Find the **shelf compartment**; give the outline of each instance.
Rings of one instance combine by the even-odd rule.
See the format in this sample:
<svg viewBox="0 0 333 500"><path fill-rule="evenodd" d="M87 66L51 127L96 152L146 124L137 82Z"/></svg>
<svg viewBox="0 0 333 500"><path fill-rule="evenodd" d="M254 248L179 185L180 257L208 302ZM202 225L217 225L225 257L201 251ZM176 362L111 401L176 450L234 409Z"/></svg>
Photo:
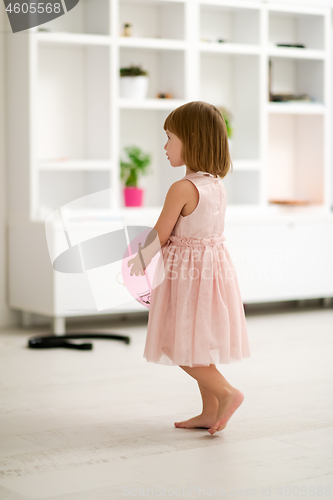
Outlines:
<svg viewBox="0 0 333 500"><path fill-rule="evenodd" d="M269 43L275 46L277 43L290 44L302 44L308 49L324 50L325 17L321 14L309 13L292 12L276 10L271 10L269 13Z"/></svg>
<svg viewBox="0 0 333 500"><path fill-rule="evenodd" d="M155 209L157 207L162 207L168 190L171 184L179 180L186 175L186 166L172 167L167 157L164 147L167 142L167 134L163 127L165 121L171 110L138 109L136 110L123 109L120 113L120 155L126 162L126 155L124 148L132 145L140 147L144 153L149 153L151 156L151 163L147 170L147 175L141 176L139 184L144 189L143 208ZM124 206L123 194L121 192L121 198Z"/></svg>
<svg viewBox="0 0 333 500"><path fill-rule="evenodd" d="M119 8L119 17L118 36L122 36L124 31L124 23L131 23L131 34L133 37L144 38L183 40L185 39L185 10L184 2L179 1L159 0L121 0Z"/></svg>
<svg viewBox="0 0 333 500"><path fill-rule="evenodd" d="M311 203L322 204L324 199L324 125L325 117L313 115L281 114L271 114L268 121L268 150L267 173L267 199L292 199L307 200Z"/></svg>
<svg viewBox="0 0 333 500"><path fill-rule="evenodd" d="M110 35L109 22L109 0L80 0L78 4L71 10L64 15L39 26L39 28L50 30L52 32L75 33L87 34L106 35Z"/></svg>
<svg viewBox="0 0 333 500"><path fill-rule="evenodd" d="M108 160L110 156L110 90L109 63L110 51L108 47L70 47L47 45L41 45L38 51L38 64L37 87L35 95L37 110L37 141L38 147L37 158L41 159L46 158L51 159L68 158L68 160Z"/></svg>
<svg viewBox="0 0 333 500"><path fill-rule="evenodd" d="M229 172L226 177L222 180L227 192L227 205L256 205L259 203L260 181L260 173L255 171L249 171L243 172L235 170L233 172Z"/></svg>
<svg viewBox="0 0 333 500"><path fill-rule="evenodd" d="M67 203L71 202L90 194L110 188L110 172L96 172L62 171L58 172L50 171L40 171L38 176L39 188L39 192L38 209L44 213L48 210L51 211L56 209ZM109 208L106 206L87 206L77 201L77 207L84 209L98 209ZM103 200L103 197L95 197L94 199Z"/></svg>
<svg viewBox="0 0 333 500"><path fill-rule="evenodd" d="M293 94L309 94L315 103L324 103L324 65L323 61L317 60L308 60L292 58L271 57L272 66L271 71L271 90L273 94L280 94L284 93Z"/></svg>
<svg viewBox="0 0 333 500"><path fill-rule="evenodd" d="M260 45L260 13L259 9L250 9L233 7L218 5L208 1L204 2L201 0L200 5L200 36L198 41L207 40L214 43L221 39L231 44Z"/></svg>
<svg viewBox="0 0 333 500"><path fill-rule="evenodd" d="M232 148L232 157L241 160L257 160L260 156L259 109L260 111L259 84L259 56L251 55L229 55L204 52L200 56L200 83L199 99L213 104L218 107L224 107L230 111L233 117L232 122L234 132ZM244 81L246 81L246 91L244 91Z"/></svg>
<svg viewBox="0 0 333 500"><path fill-rule="evenodd" d="M131 65L141 65L143 69L148 70L149 81L147 99L155 99L159 93L171 93L174 99L184 99L185 93L185 78L184 74L185 68L185 52L181 50L147 49L139 49L123 47L120 50L120 67L127 67ZM177 73L177 78L173 77Z"/></svg>
<svg viewBox="0 0 333 500"><path fill-rule="evenodd" d="M124 148L134 146L140 147L144 154L150 154L151 158L151 162L147 169L146 174L140 177L139 186L144 189L143 200L143 207L160 206L163 202L160 186L161 182L162 169L166 171L172 169L166 157L163 147L167 140L166 134L163 128L165 118L169 113L169 111L157 111L153 109L122 109L120 115L120 148L119 150L120 158L127 162L127 155ZM121 192L122 207L125 207L125 203L123 193ZM120 188L124 187L123 181ZM164 144L161 138L165 139Z"/></svg>

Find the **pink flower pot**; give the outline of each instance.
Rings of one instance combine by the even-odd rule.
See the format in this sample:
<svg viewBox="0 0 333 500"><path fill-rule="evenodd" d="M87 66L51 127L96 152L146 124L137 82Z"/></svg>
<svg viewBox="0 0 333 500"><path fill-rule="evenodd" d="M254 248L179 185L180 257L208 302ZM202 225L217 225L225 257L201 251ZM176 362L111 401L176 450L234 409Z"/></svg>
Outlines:
<svg viewBox="0 0 333 500"><path fill-rule="evenodd" d="M124 187L124 192L125 206L142 206L143 196L143 190L142 188L132 187L126 187L125 189Z"/></svg>

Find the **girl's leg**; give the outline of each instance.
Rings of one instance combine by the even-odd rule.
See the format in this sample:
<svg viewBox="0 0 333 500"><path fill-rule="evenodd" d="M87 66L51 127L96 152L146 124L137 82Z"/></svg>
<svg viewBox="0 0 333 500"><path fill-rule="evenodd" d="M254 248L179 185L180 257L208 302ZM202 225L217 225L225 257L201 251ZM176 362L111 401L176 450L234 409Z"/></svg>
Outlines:
<svg viewBox="0 0 333 500"><path fill-rule="evenodd" d="M212 415L215 417L217 416L218 404L218 400L214 393L207 389L201 384L198 381L198 384L202 399L202 406L203 404L202 414L208 415Z"/></svg>
<svg viewBox="0 0 333 500"><path fill-rule="evenodd" d="M198 384L202 385L207 390L213 393L217 397L219 404L217 415L217 417L213 425L209 428L209 432L213 434L217 431L222 430L226 425L231 416L243 401L244 395L227 381L217 369L215 365L213 363L207 367L195 367L181 366L188 374L197 380Z"/></svg>
<svg viewBox="0 0 333 500"><path fill-rule="evenodd" d="M209 428L216 422L218 411L219 403L217 397L210 391L203 386L198 382L199 389L201 394L203 406L202 413L199 415L190 419L183 421L174 423L175 427L184 428Z"/></svg>

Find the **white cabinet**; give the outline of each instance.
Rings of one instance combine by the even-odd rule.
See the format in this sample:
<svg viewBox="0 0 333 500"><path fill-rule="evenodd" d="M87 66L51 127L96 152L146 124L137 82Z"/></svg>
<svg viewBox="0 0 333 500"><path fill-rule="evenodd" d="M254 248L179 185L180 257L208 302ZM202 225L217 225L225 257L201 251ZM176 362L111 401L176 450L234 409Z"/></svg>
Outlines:
<svg viewBox="0 0 333 500"><path fill-rule="evenodd" d="M307 217L314 213L329 217L333 203L331 137L332 104L331 99L331 5L325 0L315 2L276 2L215 0L82 0L68 14L44 25L8 38L8 102L9 220L11 236L10 298L12 307L57 317L64 312L57 306L67 295L62 291L80 283L73 278L56 276L45 256L44 221L49 213L68 202L106 188L112 188L115 202L127 224L153 226L156 222L169 186L184 175L185 170L171 169L163 148L166 138L162 123L171 110L187 101L204 100L228 108L233 118L232 155L234 170L223 179L228 195L228 208L230 229L250 211L255 221L263 214L273 219L283 214L283 207L271 204L270 200L305 199L309 204L295 212L295 228L298 214ZM143 208L132 209L124 206L119 163L124 147L135 144L152 156L151 174L140 179L140 186L145 189ZM131 64L140 65L149 72L148 99L137 101L119 98L119 68ZM289 296L290 283L282 277L279 292L266 281L244 284L245 301L270 300ZM311 102L273 102L269 100L269 88L272 93L310 94ZM20 263L30 261L37 274L28 271L20 287L17 275ZM106 203L85 205L83 200L81 209L102 210L107 208ZM122 36L125 22L131 24L131 36ZM39 236L40 259L34 249L36 230ZM280 46L276 44L303 44L304 48ZM160 93L171 93L172 99L157 98ZM273 240L259 237L260 244L264 246ZM308 287L309 294L321 294L319 290ZM89 292L82 301L89 304ZM230 245L235 236L230 231ZM329 293L324 285L321 293ZM261 228L268 231L269 223ZM25 300L32 288L34 293ZM290 244L297 244L297 237Z"/></svg>
<svg viewBox="0 0 333 500"><path fill-rule="evenodd" d="M269 220L260 218L255 223L250 220L228 225L226 232L227 245L234 259L240 286L244 303L257 303L272 301L296 300L327 297L333 297L333 261L332 257L333 243L333 226L331 217L307 218L296 218L292 216L285 216L277 219L273 217Z"/></svg>

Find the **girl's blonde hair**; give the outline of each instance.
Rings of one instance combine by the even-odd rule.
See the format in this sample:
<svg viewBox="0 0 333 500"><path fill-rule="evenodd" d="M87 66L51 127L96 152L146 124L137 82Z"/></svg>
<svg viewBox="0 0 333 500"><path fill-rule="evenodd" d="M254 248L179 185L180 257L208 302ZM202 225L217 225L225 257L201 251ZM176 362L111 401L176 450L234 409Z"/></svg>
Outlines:
<svg viewBox="0 0 333 500"><path fill-rule="evenodd" d="M213 105L203 101L192 101L181 106L172 111L165 120L164 127L164 131L168 130L177 136L182 142L183 146L181 155L185 165L194 171L202 170L217 176L224 178L230 170L233 170L229 149L227 130L224 119L219 110Z"/></svg>

